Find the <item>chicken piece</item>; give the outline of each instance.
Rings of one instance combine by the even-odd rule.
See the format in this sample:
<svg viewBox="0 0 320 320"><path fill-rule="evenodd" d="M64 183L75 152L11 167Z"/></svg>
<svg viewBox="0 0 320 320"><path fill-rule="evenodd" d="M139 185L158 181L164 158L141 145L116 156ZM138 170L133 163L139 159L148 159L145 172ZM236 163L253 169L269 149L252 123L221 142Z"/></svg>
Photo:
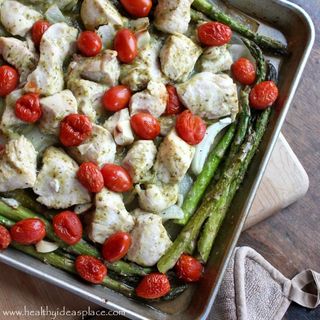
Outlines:
<svg viewBox="0 0 320 320"><path fill-rule="evenodd" d="M210 72L202 72L194 76L186 82L177 86L177 93L182 103L195 114L203 118L211 120L231 115L233 117L239 112L237 87L232 78L225 74L214 74Z"/></svg>
<svg viewBox="0 0 320 320"><path fill-rule="evenodd" d="M153 166L155 161L157 150L155 145L153 141L147 140L139 140L134 143L132 147L128 152L126 156L123 161L123 165L128 171L134 183L138 183L143 181L147 176L150 170Z"/></svg>
<svg viewBox="0 0 320 320"><path fill-rule="evenodd" d="M189 168L191 164L195 151L195 147L189 145L176 134L175 130L173 130L165 137L163 141L160 145L156 160L155 169L158 179L164 183L178 183L182 180Z"/></svg>
<svg viewBox="0 0 320 320"><path fill-rule="evenodd" d="M187 33L189 23L191 19L191 5L193 2L193 0L178 0L174 1L170 0L159 0L155 12L155 26L160 30L167 33Z"/></svg>
<svg viewBox="0 0 320 320"><path fill-rule="evenodd" d="M77 29L69 26L65 23L55 23L43 35L40 45L40 59L37 68L28 77L28 81L25 87L26 91L41 93L42 95L49 96L62 91L64 87L64 79L63 64L66 58L74 52L76 48L75 45L78 33Z"/></svg>
<svg viewBox="0 0 320 320"><path fill-rule="evenodd" d="M135 223L134 219L125 208L121 194L112 192L105 188L100 193L96 194L95 199L95 210L93 213L92 220L89 229L88 235L91 240L98 243L103 244L106 239L113 234L118 231L130 232L133 228Z"/></svg>
<svg viewBox="0 0 320 320"><path fill-rule="evenodd" d="M74 96L70 90L65 90L53 95L48 97L42 98L40 101L43 113L39 123L39 127L42 133L49 134L58 135L61 120L68 115L71 114L77 113L77 102Z"/></svg>
<svg viewBox="0 0 320 320"><path fill-rule="evenodd" d="M29 188L34 186L36 180L37 160L37 153L32 144L24 136L20 136L19 138L11 140L6 144L4 152L0 156L0 192L12 191L12 190Z"/></svg>
<svg viewBox="0 0 320 320"><path fill-rule="evenodd" d="M85 29L89 30L93 30L97 27L108 24L112 25L123 26L123 18L118 11L109 0L84 0L81 7L81 18L85 26Z"/></svg>
<svg viewBox="0 0 320 320"><path fill-rule="evenodd" d="M128 260L129 260L143 266L149 267L154 266L165 253L172 243L168 235L166 230L162 224L162 220L160 216L151 213L140 215L137 219L136 224L134 228L131 233L132 240L132 244L128 252L127 256Z"/></svg>
<svg viewBox="0 0 320 320"><path fill-rule="evenodd" d="M77 179L76 175L79 168L78 164L61 149L50 147L45 152L43 158L43 165L37 177L36 182L33 188L34 192L38 195L37 201L50 208L59 209L63 209L68 208L74 205L85 204L91 201L91 198L89 193Z"/></svg>
<svg viewBox="0 0 320 320"><path fill-rule="evenodd" d="M198 59L202 53L202 49L191 40L187 37L182 34L175 34L168 37L164 45L161 50L160 55L161 67L164 74L174 82L183 82L187 80L192 72Z"/></svg>
<svg viewBox="0 0 320 320"><path fill-rule="evenodd" d="M229 51L228 50L226 45L218 47L210 47L206 49L205 49L199 63L200 67L200 71L206 71L214 73L219 73L225 71L230 70L231 66L233 62L232 57Z"/></svg>
<svg viewBox="0 0 320 320"><path fill-rule="evenodd" d="M151 114L158 119L161 115L165 112L169 96L165 85L161 82L150 81L146 90L137 93L133 95L130 101L129 107L131 116L139 112L146 112Z"/></svg>
<svg viewBox="0 0 320 320"><path fill-rule="evenodd" d="M17 70L20 76L20 83L25 83L27 77L36 67L38 60L38 55L34 52L28 47L28 43L12 37L0 37L0 53L5 61L14 66Z"/></svg>
<svg viewBox="0 0 320 320"><path fill-rule="evenodd" d="M160 68L159 55L161 44L157 40L151 39L150 43L144 49L140 50L138 55L134 61L130 64L122 64L121 69L120 82L125 85L129 86L132 91L139 91L145 89L150 81L163 81L163 76Z"/></svg>
<svg viewBox="0 0 320 320"><path fill-rule="evenodd" d="M1 22L7 31L13 35L18 36L24 37L31 29L34 23L42 18L42 16L39 12L34 10L29 7L22 4L17 1L6 0L2 5L0 16Z"/></svg>
<svg viewBox="0 0 320 320"><path fill-rule="evenodd" d="M137 184L135 188L138 194L139 206L144 210L154 213L160 213L162 212L176 203L178 199L178 190L179 188L177 184L163 184L160 183L156 184L149 184L141 186Z"/></svg>
<svg viewBox="0 0 320 320"><path fill-rule="evenodd" d="M77 161L80 163L85 162L92 162L96 163L101 166L107 163L113 163L115 159L116 149L116 145L112 136L110 132L104 128L98 125L93 124L93 129L92 136L79 146L77 147L72 147L68 149L69 154Z"/></svg>

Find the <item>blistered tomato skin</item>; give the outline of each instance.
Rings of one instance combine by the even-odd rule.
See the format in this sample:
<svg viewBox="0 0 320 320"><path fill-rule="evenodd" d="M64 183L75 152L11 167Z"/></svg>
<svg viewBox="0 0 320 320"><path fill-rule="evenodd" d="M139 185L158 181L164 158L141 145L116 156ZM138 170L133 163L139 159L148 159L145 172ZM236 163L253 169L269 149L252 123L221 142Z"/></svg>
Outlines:
<svg viewBox="0 0 320 320"><path fill-rule="evenodd" d="M124 7L128 13L135 17L141 18L143 17L147 17L149 14L151 10L152 6L152 0L120 0L121 3Z"/></svg>
<svg viewBox="0 0 320 320"><path fill-rule="evenodd" d="M21 97L16 101L15 108L15 113L16 117L25 122L30 123L34 123L38 121L41 117L42 115L42 111L40 103L40 99L38 94L30 93Z"/></svg>
<svg viewBox="0 0 320 320"><path fill-rule="evenodd" d="M37 218L28 218L30 219L25 219L18 222L11 228L10 232L12 240L20 244L24 245L28 245L35 244L43 240L46 235L46 228L45 223L41 220Z"/></svg>
<svg viewBox="0 0 320 320"><path fill-rule="evenodd" d="M119 231L119 232L116 233L112 235L107 239L106 240L102 248L102 255L105 260L112 263L121 260L127 253L132 243L132 241L131 237L129 233Z"/></svg>
<svg viewBox="0 0 320 320"><path fill-rule="evenodd" d="M176 130L180 138L184 140L186 142L191 145L196 145L200 143L203 139L205 135L206 131L206 125L204 121L198 116L194 115L188 110L187 110L183 112L177 117L176 126Z"/></svg>
<svg viewBox="0 0 320 320"><path fill-rule="evenodd" d="M230 27L224 24L217 22L208 22L203 24L198 27L198 37L201 43L206 46L221 46L226 44L229 43L232 37L232 31Z"/></svg>
<svg viewBox="0 0 320 320"><path fill-rule="evenodd" d="M11 242L11 237L10 233L5 227L0 225L0 250L4 250L8 248Z"/></svg>
<svg viewBox="0 0 320 320"><path fill-rule="evenodd" d="M131 117L130 123L133 131L140 139L149 140L154 140L160 133L161 129L159 121L153 116L149 113L139 112Z"/></svg>
<svg viewBox="0 0 320 320"><path fill-rule="evenodd" d="M127 29L123 29L118 31L115 37L114 42L114 48L117 52L118 54L118 58L120 62L128 64L132 63L138 54L137 41L137 39L135 35L131 30Z"/></svg>
<svg viewBox="0 0 320 320"><path fill-rule="evenodd" d="M53 226L55 234L62 240L69 245L74 245L80 241L82 237L83 229L81 222L77 215L71 211L65 211L58 214L53 217Z"/></svg>
<svg viewBox="0 0 320 320"><path fill-rule="evenodd" d="M273 81L266 81L260 83L253 87L250 93L250 104L252 108L259 110L263 110L273 105L277 99L279 94L279 91L276 85Z"/></svg>
<svg viewBox="0 0 320 320"><path fill-rule="evenodd" d="M81 277L82 278L88 282L95 284L101 284L106 276L107 274L107 268L101 261L96 258L91 256L81 255L76 258L75 263L75 267L77 272Z"/></svg>
<svg viewBox="0 0 320 320"><path fill-rule="evenodd" d="M102 46L102 41L100 36L96 33L92 31L85 31L80 34L80 35L77 41L77 45L79 50L81 54L87 57L93 57L97 55L101 52Z"/></svg>
<svg viewBox="0 0 320 320"><path fill-rule="evenodd" d="M16 89L19 83L19 75L17 71L13 67L6 65L4 65L0 67L0 97L2 97L6 96Z"/></svg>
<svg viewBox="0 0 320 320"><path fill-rule="evenodd" d="M49 29L50 25L50 24L48 21L44 20L37 20L39 21L35 22L33 26L31 31L32 39L35 45L36 46L38 47L40 45L43 34Z"/></svg>
<svg viewBox="0 0 320 320"><path fill-rule="evenodd" d="M113 112L116 112L121 110L127 107L130 101L132 94L130 90L127 86L122 85L118 85L106 91L102 99L103 106L104 106L106 110Z"/></svg>
<svg viewBox="0 0 320 320"><path fill-rule="evenodd" d="M113 164L106 164L101 170L104 179L104 183L105 187L114 192L120 192L118 193L126 192L131 190L133 186L133 183L131 178L127 170L124 168L120 166Z"/></svg>
<svg viewBox="0 0 320 320"><path fill-rule="evenodd" d="M73 147L78 146L81 144L92 135L92 124L87 116L83 115L76 114L72 114L67 116L61 121L60 126L60 131L59 138L60 136L60 141L64 146L69 147Z"/></svg>
<svg viewBox="0 0 320 320"><path fill-rule="evenodd" d="M152 273L150 274L145 276L141 282L140 282L135 291L138 297L146 299L157 299L162 297L166 295L170 292L171 288L170 283L167 276L165 274L157 273Z"/></svg>
<svg viewBox="0 0 320 320"><path fill-rule="evenodd" d="M166 108L165 114L168 115L173 115L181 113L183 110L184 109L179 99L176 88L175 87L171 85L167 85L166 88L169 96Z"/></svg>
<svg viewBox="0 0 320 320"><path fill-rule="evenodd" d="M104 186L104 182L103 177L99 168L95 163L90 162L86 162L81 164L77 173L77 177L80 182L89 192L96 193L100 192L103 188Z"/></svg>
<svg viewBox="0 0 320 320"><path fill-rule="evenodd" d="M244 85L249 85L253 84L256 78L256 72L254 64L249 60L245 58L241 58L234 62L231 68L234 79Z"/></svg>
<svg viewBox="0 0 320 320"><path fill-rule="evenodd" d="M175 270L178 277L182 280L186 282L194 282L199 281L202 275L203 270L203 266L202 265L198 260L191 256L184 254L179 258L179 259L175 267Z"/></svg>

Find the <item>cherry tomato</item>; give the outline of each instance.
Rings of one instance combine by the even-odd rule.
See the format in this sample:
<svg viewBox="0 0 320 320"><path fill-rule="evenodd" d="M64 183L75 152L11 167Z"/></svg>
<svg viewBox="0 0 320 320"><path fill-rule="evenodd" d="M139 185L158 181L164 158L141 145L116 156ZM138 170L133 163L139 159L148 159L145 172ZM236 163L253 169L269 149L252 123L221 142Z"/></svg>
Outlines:
<svg viewBox="0 0 320 320"><path fill-rule="evenodd" d="M142 17L147 17L149 14L151 10L152 6L152 0L120 0L121 4L123 5L127 12L131 14L133 16L141 18Z"/></svg>
<svg viewBox="0 0 320 320"><path fill-rule="evenodd" d="M102 248L102 254L103 258L109 262L115 262L122 259L127 253L131 245L132 241L130 234L125 232L117 232L109 237L104 243L104 244Z"/></svg>
<svg viewBox="0 0 320 320"><path fill-rule="evenodd" d="M11 236L9 231L4 227L0 225L0 250L4 250L7 249L11 242Z"/></svg>
<svg viewBox="0 0 320 320"><path fill-rule="evenodd" d="M104 186L104 182L103 177L98 166L95 164L91 162L86 162L81 164L79 169L77 173L77 177L80 182L89 192L96 193L100 192L103 188Z"/></svg>
<svg viewBox="0 0 320 320"><path fill-rule="evenodd" d="M81 277L85 280L91 283L96 284L101 284L106 276L107 274L107 268L101 261L94 257L85 255L81 255L76 258L75 262L75 266L76 270Z"/></svg>
<svg viewBox="0 0 320 320"><path fill-rule="evenodd" d="M50 27L50 23L48 21L44 20L38 20L38 21L34 23L31 33L32 33L32 39L35 45L38 46L39 46L43 35L48 29Z"/></svg>
<svg viewBox="0 0 320 320"><path fill-rule="evenodd" d="M181 113L183 111L183 107L179 99L176 88L175 87L171 85L168 85L166 86L169 97L167 105L165 114L168 115L172 115Z"/></svg>
<svg viewBox="0 0 320 320"><path fill-rule="evenodd" d="M25 219L18 222L12 227L10 231L13 242L14 241L20 244L24 245L28 245L35 244L43 240L46 235L46 228L45 223L41 220L37 218L28 218L30 219Z"/></svg>
<svg viewBox="0 0 320 320"><path fill-rule="evenodd" d="M262 110L267 108L273 105L276 100L277 100L279 93L278 89L276 85L273 81L266 81L260 83L253 87L253 88L250 93L250 102L251 106L255 109Z"/></svg>
<svg viewBox="0 0 320 320"><path fill-rule="evenodd" d="M53 217L53 226L55 234L62 240L69 245L73 245L77 243L81 240L83 230L81 222L78 216L74 212L70 211L65 211L58 214Z"/></svg>
<svg viewBox="0 0 320 320"><path fill-rule="evenodd" d="M196 145L200 143L203 139L205 135L206 131L206 125L204 121L198 116L194 115L188 110L187 110L183 112L177 117L176 126L176 130L180 138L184 140L186 142L191 145Z"/></svg>
<svg viewBox="0 0 320 320"><path fill-rule="evenodd" d="M19 81L19 76L17 70L7 65L4 65L0 67L0 97L3 97L9 94L17 88Z"/></svg>
<svg viewBox="0 0 320 320"><path fill-rule="evenodd" d="M79 50L81 54L87 57L91 57L95 56L101 52L102 46L102 42L101 38L96 32L90 31L85 31L80 34L80 35L77 41L77 45Z"/></svg>
<svg viewBox="0 0 320 320"><path fill-rule="evenodd" d="M36 122L41 118L42 114L42 108L41 110L39 95L34 93L30 93L24 95L17 100L15 106L15 113L16 117L25 122L31 123L35 123Z"/></svg>
<svg viewBox="0 0 320 320"><path fill-rule="evenodd" d="M130 123L133 130L136 135L140 138L146 140L152 140L156 138L160 133L160 129L161 130L159 121L153 116L149 113L139 112L131 117Z"/></svg>
<svg viewBox="0 0 320 320"><path fill-rule="evenodd" d="M102 168L101 172L103 176L104 180L104 183L105 187L112 191L117 192L126 192L132 189L133 185L132 179L131 178L127 170L120 166L113 164L107 164Z"/></svg>
<svg viewBox="0 0 320 320"><path fill-rule="evenodd" d="M166 275L165 274L157 273L152 273L150 274L145 276L142 280L137 287L135 291L136 291L137 296L146 299L157 299L166 295L169 293L171 288L170 283Z"/></svg>
<svg viewBox="0 0 320 320"><path fill-rule="evenodd" d="M210 46L221 46L226 44L231 41L232 35L232 31L230 27L224 24L217 22L208 22L203 24L198 27L198 37L200 41L203 45Z"/></svg>
<svg viewBox="0 0 320 320"><path fill-rule="evenodd" d="M116 112L121 110L127 107L131 98L132 94L130 90L127 86L122 85L118 85L106 91L103 97L102 102L106 110L113 112Z"/></svg>
<svg viewBox="0 0 320 320"><path fill-rule="evenodd" d="M198 281L201 277L202 275L203 267L201 263L198 260L191 256L184 254L183 253L179 259L175 267L175 271L176 271L178 277L182 280L186 282L194 282Z"/></svg>
<svg viewBox="0 0 320 320"><path fill-rule="evenodd" d="M118 55L118 59L123 63L131 63L136 57L138 53L137 42L136 36L135 35L131 30L127 29L123 29L118 31L115 37L114 42L114 49L117 51Z"/></svg>
<svg viewBox="0 0 320 320"><path fill-rule="evenodd" d="M249 85L253 84L256 78L256 72L254 64L249 60L245 58L241 58L234 62L231 68L234 77L236 81L237 81L244 85Z"/></svg>
<svg viewBox="0 0 320 320"><path fill-rule="evenodd" d="M63 119L60 124L60 140L63 145L67 147L78 146L81 144L92 135L92 124L87 116L83 115L75 114L70 114Z"/></svg>

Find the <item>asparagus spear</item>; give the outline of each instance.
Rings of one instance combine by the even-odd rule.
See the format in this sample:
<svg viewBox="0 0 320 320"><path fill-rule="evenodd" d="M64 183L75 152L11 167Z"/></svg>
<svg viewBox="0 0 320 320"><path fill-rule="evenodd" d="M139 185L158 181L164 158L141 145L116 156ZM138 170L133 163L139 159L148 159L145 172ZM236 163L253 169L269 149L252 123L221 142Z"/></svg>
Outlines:
<svg viewBox="0 0 320 320"><path fill-rule="evenodd" d="M249 29L244 25L236 21L225 13L220 10L213 4L206 0L195 0L192 5L195 9L201 12L209 17L214 20L218 21L227 25L233 30L243 36L253 41L257 44L262 48L273 52L282 55L288 55L288 50L286 45L278 41L271 38L254 32ZM195 15L192 16L195 17Z"/></svg>

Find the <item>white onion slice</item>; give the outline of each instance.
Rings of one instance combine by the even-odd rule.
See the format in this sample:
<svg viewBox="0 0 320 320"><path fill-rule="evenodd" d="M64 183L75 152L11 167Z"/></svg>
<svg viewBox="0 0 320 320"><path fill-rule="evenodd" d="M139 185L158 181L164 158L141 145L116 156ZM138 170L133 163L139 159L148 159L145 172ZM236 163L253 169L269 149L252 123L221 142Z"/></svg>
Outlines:
<svg viewBox="0 0 320 320"><path fill-rule="evenodd" d="M36 244L35 247L37 252L42 253L49 253L54 251L58 249L60 247L55 243L50 242L43 240L42 240Z"/></svg>
<svg viewBox="0 0 320 320"><path fill-rule="evenodd" d="M184 217L184 213L180 207L176 205L173 205L158 215L162 216L161 217L163 221L163 222L174 219L181 219Z"/></svg>

